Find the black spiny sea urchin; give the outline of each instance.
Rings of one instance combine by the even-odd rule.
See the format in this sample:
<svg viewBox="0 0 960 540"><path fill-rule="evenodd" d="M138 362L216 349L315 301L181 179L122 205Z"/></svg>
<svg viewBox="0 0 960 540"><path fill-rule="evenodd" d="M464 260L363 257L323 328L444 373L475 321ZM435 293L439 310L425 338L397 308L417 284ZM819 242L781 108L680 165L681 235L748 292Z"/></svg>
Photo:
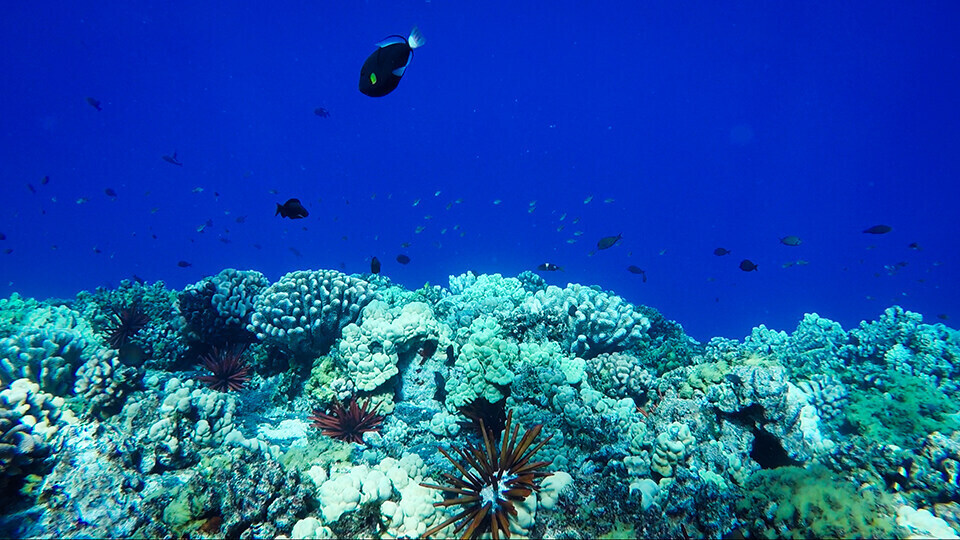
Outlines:
<svg viewBox="0 0 960 540"><path fill-rule="evenodd" d="M359 404L354 396L346 407L338 402L332 405L329 414L318 411L308 419L313 421L313 426L322 429L321 434L345 441L363 444L362 436L364 432L369 432L379 431L385 416L376 414L379 407L369 410L369 401Z"/></svg>
<svg viewBox="0 0 960 540"><path fill-rule="evenodd" d="M462 479L448 473L442 473L453 487L422 483L421 486L440 490L456 496L434 504L434 506L462 506L462 510L456 515L426 531L423 537L428 537L459 521L454 530L455 534L463 531L461 539L479 538L482 533L489 532L494 540L502 537L510 539L509 518L518 516L515 504L541 488L540 482L552 473L540 470L553 461L531 462L531 458L551 439L552 435L532 447L543 426L539 424L528 429L518 443L519 425L512 424L512 410L507 416L499 450L493 443L494 438L481 419L481 430L483 434L483 449L468 444L465 449L453 447L453 451L466 462L467 466L460 464L440 447L439 450L461 474Z"/></svg>
<svg viewBox="0 0 960 540"><path fill-rule="evenodd" d="M211 352L200 357L203 364L213 374L199 377L200 381L208 385L211 389L224 392L232 390L241 390L249 379L248 367L243 359L243 355L247 349L246 345L230 347L229 345L223 349L213 348Z"/></svg>
<svg viewBox="0 0 960 540"><path fill-rule="evenodd" d="M119 349L124 345L137 333L149 323L149 318L142 309L139 303L135 302L126 308L112 308L112 312L110 318L106 324L106 341L110 348Z"/></svg>

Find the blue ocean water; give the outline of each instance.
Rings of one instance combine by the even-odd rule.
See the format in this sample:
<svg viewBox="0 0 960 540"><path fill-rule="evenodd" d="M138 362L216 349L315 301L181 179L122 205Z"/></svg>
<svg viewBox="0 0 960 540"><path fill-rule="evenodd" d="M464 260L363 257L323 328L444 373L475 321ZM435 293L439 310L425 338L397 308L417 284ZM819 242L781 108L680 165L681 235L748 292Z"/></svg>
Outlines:
<svg viewBox="0 0 960 540"><path fill-rule="evenodd" d="M548 261L564 269L544 276L550 284L590 283L660 310L696 338L745 336L757 324L790 331L807 311L853 326L896 303L927 318L958 316L956 201L960 138L958 5L948 2L848 4L710 3L465 3L424 1L207 5L173 2L12 4L0 20L3 194L0 216L0 295L68 296L135 276L180 288L226 267L260 270L273 280L293 269L322 268L367 272L371 255L384 262L384 274L412 288L469 270L514 275ZM357 92L358 69L378 40L407 32L416 24L426 39L394 93L374 99ZM311 215L294 222L274 215L275 203L299 197ZM599 238L623 233L619 245L594 254ZM894 228L882 236L860 232L879 223ZM742 258L758 264L756 273L739 270ZM778 242L790 234L803 240L795 248ZM625 269L631 264L645 270L647 281ZM393 261L402 252L413 260L404 267ZM162 160L176 151L181 167Z"/></svg>

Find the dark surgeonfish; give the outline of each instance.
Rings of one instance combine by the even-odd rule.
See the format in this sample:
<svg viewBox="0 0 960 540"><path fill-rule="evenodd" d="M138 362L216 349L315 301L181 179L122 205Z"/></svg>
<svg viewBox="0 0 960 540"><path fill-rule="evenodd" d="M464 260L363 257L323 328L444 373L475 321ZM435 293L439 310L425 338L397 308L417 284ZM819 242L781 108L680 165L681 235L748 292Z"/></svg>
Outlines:
<svg viewBox="0 0 960 540"><path fill-rule="evenodd" d="M371 273L374 274L379 274L381 269L381 264L377 257L373 256L371 260Z"/></svg>
<svg viewBox="0 0 960 540"><path fill-rule="evenodd" d="M563 269L557 265L552 263L546 262L541 264L537 268L538 271L562 271Z"/></svg>
<svg viewBox="0 0 960 540"><path fill-rule="evenodd" d="M644 284L647 280L646 274L644 270L634 265L627 266L627 269L630 273L642 275L642 281Z"/></svg>
<svg viewBox="0 0 960 540"><path fill-rule="evenodd" d="M597 244L597 248L601 250L607 249L613 246L617 243L622 239L622 234L617 234L619 235L605 237L599 240Z"/></svg>
<svg viewBox="0 0 960 540"><path fill-rule="evenodd" d="M307 217L309 214L307 210L303 207L299 200L295 198L291 198L281 205L277 202L275 215L292 219L299 219Z"/></svg>
<svg viewBox="0 0 960 540"><path fill-rule="evenodd" d="M789 235L779 239L780 243L789 246L798 246L802 244L802 240L798 237L793 235Z"/></svg>
<svg viewBox="0 0 960 540"><path fill-rule="evenodd" d="M361 69L359 89L362 93L371 97L382 97L393 91L398 85L413 55L413 50L424 45L425 41L418 28L414 26L408 38L397 35L390 36L377 44L377 49L366 60Z"/></svg>
<svg viewBox="0 0 960 540"><path fill-rule="evenodd" d="M892 231L892 227L885 225L881 224L879 225L872 226L862 231L863 233L874 234L884 234Z"/></svg>
<svg viewBox="0 0 960 540"><path fill-rule="evenodd" d="M117 199L118 195L114 189L108 187L104 189L104 194L112 199Z"/></svg>
<svg viewBox="0 0 960 540"><path fill-rule="evenodd" d="M728 254L732 252L731 251L721 247L717 247L713 252L714 255L719 256L723 256Z"/></svg>
<svg viewBox="0 0 960 540"><path fill-rule="evenodd" d="M92 97L86 97L86 101L89 105L93 107L98 111L102 111L101 102L98 100Z"/></svg>
<svg viewBox="0 0 960 540"><path fill-rule="evenodd" d="M192 264L186 261L182 260L180 260L177 264L178 267L185 268L192 266Z"/></svg>
<svg viewBox="0 0 960 540"><path fill-rule="evenodd" d="M740 262L739 267L742 271L748 272L757 270L757 265L748 259L745 259Z"/></svg>
<svg viewBox="0 0 960 540"><path fill-rule="evenodd" d="M165 161L174 165L181 166L183 165L182 162L178 161L177 156L177 152L175 151L170 155L163 155L162 158Z"/></svg>
<svg viewBox="0 0 960 540"><path fill-rule="evenodd" d="M396 261L401 264L404 265L408 264L411 260L412 259L408 256L404 254L400 254L396 256Z"/></svg>

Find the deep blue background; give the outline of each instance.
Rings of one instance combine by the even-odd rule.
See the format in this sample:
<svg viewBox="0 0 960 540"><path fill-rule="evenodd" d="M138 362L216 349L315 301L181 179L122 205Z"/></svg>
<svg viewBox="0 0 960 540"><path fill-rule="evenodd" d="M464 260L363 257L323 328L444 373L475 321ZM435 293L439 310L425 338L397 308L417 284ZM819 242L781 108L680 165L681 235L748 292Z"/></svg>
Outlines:
<svg viewBox="0 0 960 540"><path fill-rule="evenodd" d="M635 302L656 307L699 339L743 336L757 324L791 331L804 312L816 311L849 327L895 303L925 315L959 316L957 181L960 176L960 4L953 2L790 3L774 2L330 2L215 3L158 2L10 2L0 20L0 168L3 202L0 212L0 295L67 296L136 275L180 288L227 267L260 269L273 281L290 270L328 268L367 272L371 254L383 261L383 273L412 288L470 269L514 275L548 260L565 269L545 276L552 284L597 284ZM395 93L375 100L357 92L359 67L378 41L390 34L406 34L417 23L426 38ZM274 217L274 204L298 196L312 215L295 222ZM619 233L621 244L590 256L599 238ZM885 236L863 235L862 229L882 222L895 228ZM758 272L744 273L736 265L745 257L759 264ZM647 283L625 270L630 263L647 270ZM803 238L799 248L778 243L787 234ZM160 159L177 150L182 169ZM393 260L402 251L413 259L405 268ZM85 102L87 95L103 102L100 113ZM723 258L711 254L720 245L733 251ZM313 115L316 106L330 110L329 119ZM801 258L809 265L782 267Z"/></svg>

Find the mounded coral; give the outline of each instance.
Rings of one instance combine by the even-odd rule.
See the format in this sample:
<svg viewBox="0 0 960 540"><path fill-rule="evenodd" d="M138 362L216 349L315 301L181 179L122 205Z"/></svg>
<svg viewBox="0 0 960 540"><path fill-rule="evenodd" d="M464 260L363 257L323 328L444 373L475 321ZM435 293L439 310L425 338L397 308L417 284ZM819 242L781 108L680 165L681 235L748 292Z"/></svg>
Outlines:
<svg viewBox="0 0 960 540"><path fill-rule="evenodd" d="M248 330L255 333L258 339L286 350L297 356L315 357L326 354L345 326L358 320L361 309L375 297L372 286L366 281L332 270L314 271L298 271L289 273L267 288L257 297Z"/></svg>
<svg viewBox="0 0 960 540"><path fill-rule="evenodd" d="M54 438L64 424L77 422L72 415L63 408L63 399L41 391L38 384L28 379L18 379L0 391L0 487L5 489L10 481L22 478L31 471L34 466L50 454Z"/></svg>
<svg viewBox="0 0 960 540"><path fill-rule="evenodd" d="M247 329L258 296L270 283L262 273L253 270L241 271L234 269L224 269L215 276L208 277L197 283L186 287L179 295L179 303L181 318L180 325L184 334L191 340L214 345L251 341L253 336Z"/></svg>
<svg viewBox="0 0 960 540"><path fill-rule="evenodd" d="M618 297L593 288L569 283L565 289L550 286L525 299L521 309L527 316L548 321L560 321L563 326L562 337L566 350L575 355L587 359L606 353L622 351L638 345L646 339L651 322L631 304Z"/></svg>
<svg viewBox="0 0 960 540"><path fill-rule="evenodd" d="M391 310L383 301L373 301L363 309L362 324L351 323L344 327L339 345L339 352L349 378L360 391L372 391L400 372L397 365L401 355L413 354L425 340L438 340L438 326L428 305L421 302L411 302L398 309Z"/></svg>
<svg viewBox="0 0 960 540"><path fill-rule="evenodd" d="M120 359L118 351L110 349L102 349L99 353L85 362L77 371L74 392L83 399L85 412L102 417L109 416L119 411L125 403L128 396L139 387L143 376L143 368L125 365Z"/></svg>
<svg viewBox="0 0 960 540"><path fill-rule="evenodd" d="M27 378L40 384L42 390L60 396L69 395L73 388L75 371L84 360L83 356L91 338L90 334L74 328L40 327L26 326L13 336L0 340L0 382L8 384L19 378Z"/></svg>

